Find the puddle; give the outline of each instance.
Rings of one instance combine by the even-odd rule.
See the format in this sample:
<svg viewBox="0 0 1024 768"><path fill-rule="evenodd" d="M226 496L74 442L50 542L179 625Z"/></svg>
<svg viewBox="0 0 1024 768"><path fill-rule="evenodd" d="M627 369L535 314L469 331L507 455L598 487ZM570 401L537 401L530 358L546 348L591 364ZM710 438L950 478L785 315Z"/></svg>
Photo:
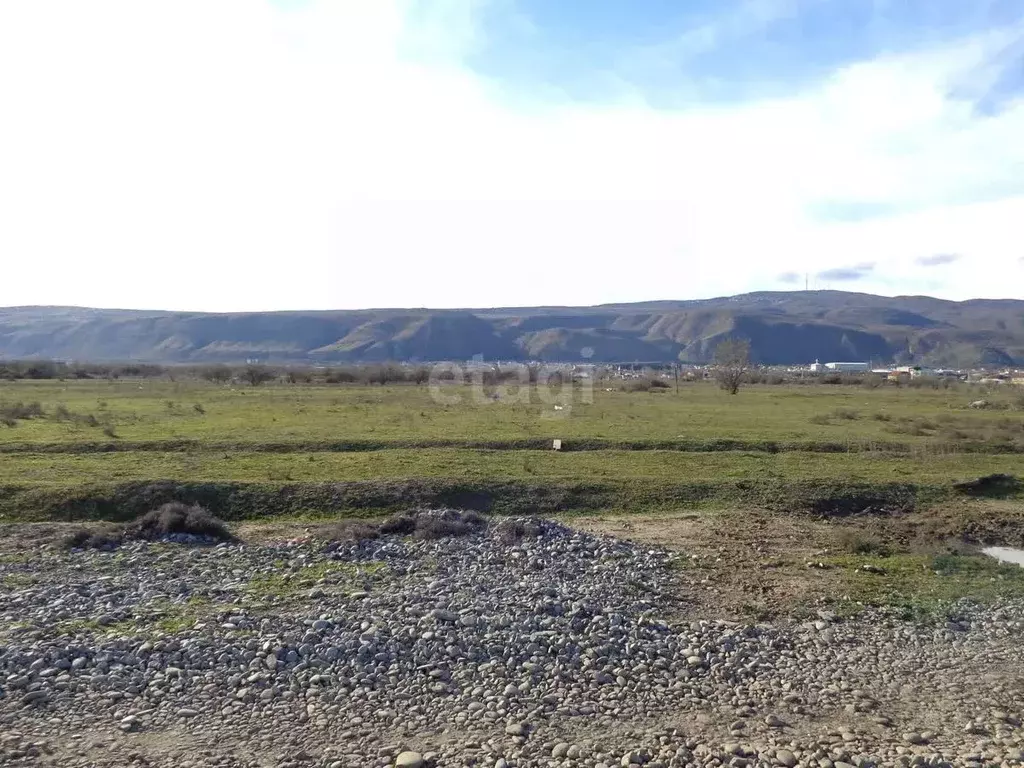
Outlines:
<svg viewBox="0 0 1024 768"><path fill-rule="evenodd" d="M1008 547L995 546L985 548L981 551L987 555L993 557L1003 562L1015 564L1024 567L1024 549L1017 549Z"/></svg>

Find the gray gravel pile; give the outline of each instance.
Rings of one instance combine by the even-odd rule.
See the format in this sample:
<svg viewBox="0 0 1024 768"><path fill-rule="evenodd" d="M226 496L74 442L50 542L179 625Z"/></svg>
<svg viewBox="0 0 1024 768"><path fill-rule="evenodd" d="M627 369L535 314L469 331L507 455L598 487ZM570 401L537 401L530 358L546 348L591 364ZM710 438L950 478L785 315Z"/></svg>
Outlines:
<svg viewBox="0 0 1024 768"><path fill-rule="evenodd" d="M496 524L468 537L428 540L390 536L354 543L300 541L271 545L224 544L206 547L136 541L112 552L42 550L0 564L0 764L106 765L443 766L730 766L1019 765L1022 758L1024 606L961 610L954 621L920 627L878 614L844 622L823 611L812 621L777 626L687 621L686 608L673 597L682 564L667 553L577 532L553 522Z"/></svg>

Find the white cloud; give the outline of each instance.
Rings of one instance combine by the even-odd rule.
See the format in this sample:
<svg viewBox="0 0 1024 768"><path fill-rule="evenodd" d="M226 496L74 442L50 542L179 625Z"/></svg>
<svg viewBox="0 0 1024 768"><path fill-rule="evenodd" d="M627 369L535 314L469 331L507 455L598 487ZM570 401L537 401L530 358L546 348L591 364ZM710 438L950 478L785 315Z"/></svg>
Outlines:
<svg viewBox="0 0 1024 768"><path fill-rule="evenodd" d="M949 82L972 72L1003 39L983 36L950 48L856 64L791 98L672 112L645 107L639 95L602 106L513 102L462 64L464 51L487 43L476 21L480 0L354 0L314 3L290 11L250 0L35 1L0 4L0 104L7 119L0 123L1 304L54 303L207 309L579 303L723 294L773 286L776 274L877 261L877 273L856 288L908 293L936 277L913 269L918 256L945 251L966 254L936 291L951 297L1006 294L1011 287L991 269L1017 266L1012 244L1024 215L1024 196L978 205L950 205L1014 183L1024 158L1024 108L1020 104L986 120L947 95ZM814 203L861 198L917 208L917 213L856 224L817 222L807 212Z"/></svg>

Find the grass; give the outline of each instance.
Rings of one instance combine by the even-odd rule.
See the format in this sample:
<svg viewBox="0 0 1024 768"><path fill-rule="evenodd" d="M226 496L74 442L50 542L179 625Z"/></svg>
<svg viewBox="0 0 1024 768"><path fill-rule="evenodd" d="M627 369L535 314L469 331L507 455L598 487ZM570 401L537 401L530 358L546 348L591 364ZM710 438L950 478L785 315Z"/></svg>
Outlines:
<svg viewBox="0 0 1024 768"><path fill-rule="evenodd" d="M882 453L836 454L809 452L766 453L744 452L697 453L669 451L597 451L570 453L547 451L498 451L451 449L398 449L375 452L339 453L171 453L11 454L0 460L0 486L64 487L88 484L100 479L110 483L154 480L301 483L387 479L432 478L588 481L641 479L665 482L733 480L803 480L821 477L864 482L911 481L921 483L940 483L994 472L1019 473L1024 462L1020 456L972 454L928 456L892 455Z"/></svg>
<svg viewBox="0 0 1024 768"><path fill-rule="evenodd" d="M213 610L212 603L208 598L193 595L183 604L162 601L148 607L155 614L148 624L157 631L166 634L174 634L193 627L196 623L209 617Z"/></svg>
<svg viewBox="0 0 1024 768"><path fill-rule="evenodd" d="M1001 563L978 552L979 544L993 538L1018 547L1024 543L1024 508L1016 502L971 499L939 504L911 515L872 515L840 519L778 514L750 508L665 512L648 515L603 513L562 518L580 528L630 539L642 545L664 547L678 556L672 563L680 593L686 601L686 619L734 617L769 619L782 615L816 619L816 610L826 607L844 616L859 614L869 607L890 607L911 618L943 619L961 599L988 605L1010 599L1024 599L1024 568Z"/></svg>
<svg viewBox="0 0 1024 768"><path fill-rule="evenodd" d="M133 619L124 620L108 624L102 624L96 619L75 619L61 622L54 628L54 632L59 635L99 634L106 635L119 635L138 634L143 632L147 629L144 623Z"/></svg>
<svg viewBox="0 0 1024 768"><path fill-rule="evenodd" d="M913 616L933 615L945 611L959 599L967 598L980 603L990 603L1000 599L1024 599L1024 568L1000 563L992 558L977 554L900 554L884 557L877 556L839 555L825 558L825 564L839 570L840 586L847 612L859 610L861 606L890 606L902 609ZM861 569L866 563L877 567L881 572L872 572Z"/></svg>
<svg viewBox="0 0 1024 768"><path fill-rule="evenodd" d="M15 590L30 587L38 583L38 579L35 575L24 573L8 573L0 577L0 584L5 588Z"/></svg>
<svg viewBox="0 0 1024 768"><path fill-rule="evenodd" d="M0 514L10 519L113 519L126 521L171 500L201 504L225 520L255 519L261 516L390 512L420 504L458 507L516 514L608 508L641 511L719 504L743 504L834 513L872 508L913 509L929 496L954 494L952 482L993 472L1020 472L1020 456L969 454L924 457L904 454L752 453L733 452L691 453L672 451L597 451L573 453L530 451L474 451L454 449L394 450L376 452L296 454L238 453L169 453L11 454L0 461Z"/></svg>
<svg viewBox="0 0 1024 768"><path fill-rule="evenodd" d="M288 385L233 389L196 381L142 381L0 382L0 403L39 403L45 415L19 422L12 428L0 428L0 446L89 444L94 442L185 441L231 445L359 440L375 442L442 440L510 441L536 439L635 441L651 440L700 442L726 440L795 442L890 443L895 439L888 423L866 413L929 421L948 415L976 441L1017 431L1024 420L1011 392L985 396L1004 405L1007 409L969 410L966 405L978 395L967 389L934 390L884 387L874 389L852 386L750 386L733 398L712 384L695 383L658 394L594 388L592 404L573 399L570 407L557 411L534 390L526 404L513 397L497 400L475 397L470 387L454 386L444 392L459 399L457 405L436 402L428 386L336 386ZM899 434L898 440L914 447L947 443L941 434ZM115 428L117 439L105 440L91 423ZM58 408L76 417L58 419Z"/></svg>
<svg viewBox="0 0 1024 768"><path fill-rule="evenodd" d="M978 411L967 406L982 393L967 388L931 389L847 386L747 386L734 398L708 382L636 392L595 385L591 403L578 392L560 407L535 388L527 399L505 393L495 401L459 384L446 388L444 403L427 386L277 385L232 388L196 380L0 381L0 399L18 419L14 427L0 427L0 517L8 519L126 519L170 501L200 503L226 519L391 511L421 502L513 513L608 509L657 510L713 504L788 505L823 512L856 510L857 505L907 509L937 490L952 494L952 482L995 473L1019 474L1024 443L1024 415L1013 392L983 393L994 407ZM563 439L565 451L549 450L553 438Z"/></svg>
<svg viewBox="0 0 1024 768"><path fill-rule="evenodd" d="M139 615L108 624L102 623L97 618L80 618L61 621L55 626L53 631L60 635L133 635L154 636L175 634L195 626L197 622L208 621L215 615L217 608L207 597L193 596L183 603L173 603L169 600L161 598L141 607ZM24 624L22 628L32 628L31 624ZM17 628L12 626L5 629L10 630Z"/></svg>
<svg viewBox="0 0 1024 768"><path fill-rule="evenodd" d="M246 585L245 591L251 597L269 597L282 598L295 597L322 582L349 587L356 586L358 573L365 577L379 577L386 572L386 564L372 560L356 564L331 561L310 564L295 570L277 570L270 572L255 574Z"/></svg>

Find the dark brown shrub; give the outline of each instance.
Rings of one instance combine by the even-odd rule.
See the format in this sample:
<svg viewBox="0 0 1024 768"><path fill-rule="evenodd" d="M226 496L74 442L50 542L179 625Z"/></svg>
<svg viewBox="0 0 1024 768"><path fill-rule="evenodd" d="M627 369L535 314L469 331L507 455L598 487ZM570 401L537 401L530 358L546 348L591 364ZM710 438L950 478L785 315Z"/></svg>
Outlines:
<svg viewBox="0 0 1024 768"><path fill-rule="evenodd" d="M516 544L525 539L530 538L536 538L541 535L541 527L539 523L533 520L512 519L510 520L504 520L498 523L495 529L498 537L503 543L510 545Z"/></svg>
<svg viewBox="0 0 1024 768"><path fill-rule="evenodd" d="M859 417L859 412L855 410L843 408L837 408L832 411L832 417L843 420L857 420Z"/></svg>
<svg viewBox="0 0 1024 768"><path fill-rule="evenodd" d="M382 522L379 529L381 534L386 535L408 535L414 532L416 528L416 520L412 515L403 513L390 516Z"/></svg>
<svg viewBox="0 0 1024 768"><path fill-rule="evenodd" d="M486 520L477 512L446 512L439 515L422 515L417 517L415 530L413 536L418 539L433 540L443 538L451 538L468 536L480 532L486 525Z"/></svg>
<svg viewBox="0 0 1024 768"><path fill-rule="evenodd" d="M113 549L123 544L123 536L120 531L112 527L103 527L101 528L80 528L65 536L62 541L62 546L66 549Z"/></svg>
<svg viewBox="0 0 1024 768"><path fill-rule="evenodd" d="M334 541L356 542L364 540L370 540L378 538L380 534L379 527L364 521L344 521L330 527L324 531L324 538Z"/></svg>
<svg viewBox="0 0 1024 768"><path fill-rule="evenodd" d="M39 402L24 403L22 402L7 404L0 404L0 417L13 420L26 420L41 417L45 414Z"/></svg>
<svg viewBox="0 0 1024 768"><path fill-rule="evenodd" d="M141 516L127 527L126 532L129 537L151 540L159 539L171 534L188 534L210 538L222 541L229 541L234 539L226 525L198 504L190 506L179 502L170 502Z"/></svg>
<svg viewBox="0 0 1024 768"><path fill-rule="evenodd" d="M839 532L837 539L838 548L846 553L863 555L872 554L885 557L891 555L891 548L875 534L856 530L845 529Z"/></svg>

